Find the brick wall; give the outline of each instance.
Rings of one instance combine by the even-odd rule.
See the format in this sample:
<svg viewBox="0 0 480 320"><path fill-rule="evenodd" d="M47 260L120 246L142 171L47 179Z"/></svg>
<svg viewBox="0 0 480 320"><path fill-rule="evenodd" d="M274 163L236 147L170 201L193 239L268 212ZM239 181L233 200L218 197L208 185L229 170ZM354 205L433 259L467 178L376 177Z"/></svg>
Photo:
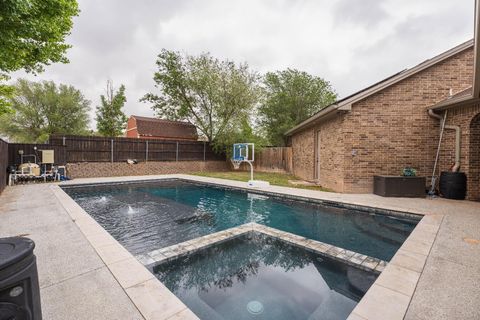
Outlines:
<svg viewBox="0 0 480 320"><path fill-rule="evenodd" d="M480 169L480 105L474 104L463 107L449 110L447 116L447 124L460 126L461 132L461 155L460 160L461 164L460 171L466 173L467 177L467 198L473 200L480 200L480 191L479 187L480 181L479 173ZM451 130L446 130L442 141L439 165L440 171L448 171L455 162L455 131Z"/></svg>
<svg viewBox="0 0 480 320"><path fill-rule="evenodd" d="M314 165L315 157L314 152L315 132L314 128L310 128L296 134L292 138L293 167L293 174L298 177L307 180L311 180L315 179Z"/></svg>
<svg viewBox="0 0 480 320"><path fill-rule="evenodd" d="M317 160L319 163L319 167L315 168L316 172L316 178L323 187L341 192L344 192L344 179L337 177L344 177L344 163L345 159L344 155L345 151L344 136L344 124L343 126L344 116L339 116L332 119L325 121L321 126L317 128L316 140L317 148L320 148L319 158Z"/></svg>
<svg viewBox="0 0 480 320"><path fill-rule="evenodd" d="M136 119L132 117L130 117L127 122L126 135L124 136L131 138L138 138L138 132L136 128Z"/></svg>
<svg viewBox="0 0 480 320"><path fill-rule="evenodd" d="M416 169L418 175L429 177L432 172L439 134L439 121L428 116L427 109L435 103L448 97L450 88L456 93L471 86L473 73L473 49L468 49L436 65L398 83L353 105L351 112L346 115L345 124L346 157L345 166L345 189L349 192L373 192L373 178L374 174L389 175L398 175L404 167L409 166ZM358 150L356 157L351 155L351 150Z"/></svg>
<svg viewBox="0 0 480 320"><path fill-rule="evenodd" d="M354 104L350 112L337 116L338 122L325 121L296 134L292 138L292 142L295 174L305 179L314 179L315 143L315 131L327 132L322 134L321 161L321 168L330 169L330 175L324 176L320 173L320 184L338 191L357 193L368 193L373 191L373 176L377 174L390 175L398 175L404 167L409 166L416 168L419 175L430 176L432 171L436 149L438 143L439 123L427 115L427 108L449 96L450 87L455 93L471 86L473 71L473 49L471 48L418 73L363 100ZM444 144L449 144L449 136ZM451 156L442 154L442 158Z"/></svg>
<svg viewBox="0 0 480 320"><path fill-rule="evenodd" d="M159 162L155 162L143 162L133 165L128 164L125 162L93 162L71 163L67 164L67 172L69 177L74 178L108 177L115 176L157 175L162 174L189 173L207 171L225 171L229 169L226 161L181 161L177 162L171 161Z"/></svg>
<svg viewBox="0 0 480 320"><path fill-rule="evenodd" d="M324 187L340 192L344 190L343 182L344 166L343 116L340 116L335 118L331 118L314 127L312 127L297 134L292 137L293 165L293 174L298 177L307 180L317 181ZM320 155L317 160L316 153L317 147L320 147Z"/></svg>
<svg viewBox="0 0 480 320"><path fill-rule="evenodd" d="M469 154L469 170L467 190L467 195L468 199L475 200L480 200L480 112L472 120L470 126ZM477 105L477 108L480 109L480 106Z"/></svg>

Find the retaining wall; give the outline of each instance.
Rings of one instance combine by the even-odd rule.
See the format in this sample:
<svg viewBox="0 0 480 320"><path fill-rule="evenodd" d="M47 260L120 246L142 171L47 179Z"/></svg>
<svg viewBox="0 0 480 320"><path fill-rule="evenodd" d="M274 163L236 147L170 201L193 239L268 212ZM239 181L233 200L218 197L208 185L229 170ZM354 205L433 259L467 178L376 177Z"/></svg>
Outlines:
<svg viewBox="0 0 480 320"><path fill-rule="evenodd" d="M116 162L93 162L67 163L67 173L70 178L85 178L100 177L123 176L153 175L168 174L190 173L208 171L225 171L230 170L226 161L166 161L156 162L143 162L136 164L131 164Z"/></svg>

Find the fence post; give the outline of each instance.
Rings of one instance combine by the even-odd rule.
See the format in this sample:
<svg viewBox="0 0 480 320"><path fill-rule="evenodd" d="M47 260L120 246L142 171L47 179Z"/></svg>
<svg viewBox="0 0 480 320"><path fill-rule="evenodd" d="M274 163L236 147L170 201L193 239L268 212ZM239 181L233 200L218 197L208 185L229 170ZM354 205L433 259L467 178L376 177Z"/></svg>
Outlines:
<svg viewBox="0 0 480 320"><path fill-rule="evenodd" d="M66 139L64 135L63 137L63 143L64 147L66 143Z"/></svg>
<svg viewBox="0 0 480 320"><path fill-rule="evenodd" d="M176 161L178 161L179 155L179 143L177 140L176 145Z"/></svg>
<svg viewBox="0 0 480 320"><path fill-rule="evenodd" d="M146 140L146 151L145 158L145 162L148 162L148 140Z"/></svg>
<svg viewBox="0 0 480 320"><path fill-rule="evenodd" d="M203 161L206 161L206 143L204 140L203 145L204 148L203 149Z"/></svg>
<svg viewBox="0 0 480 320"><path fill-rule="evenodd" d="M114 158L113 151L114 146L113 148L114 141L115 140L111 139L111 161L113 164L113 156Z"/></svg>

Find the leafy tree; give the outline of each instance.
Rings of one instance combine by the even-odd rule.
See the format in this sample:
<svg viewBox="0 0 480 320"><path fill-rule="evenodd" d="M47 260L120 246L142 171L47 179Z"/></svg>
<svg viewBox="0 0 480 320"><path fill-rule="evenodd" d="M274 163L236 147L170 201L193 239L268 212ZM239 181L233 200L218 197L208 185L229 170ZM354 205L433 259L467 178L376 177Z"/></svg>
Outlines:
<svg viewBox="0 0 480 320"><path fill-rule="evenodd" d="M64 42L73 25L72 17L79 14L78 3L74 0L0 0L0 7L0 115L11 111L11 106L9 102L12 97L14 89L12 85L7 85L4 81L8 80L8 73L21 69L35 73L43 71L43 66L58 62L67 63L68 60L65 55L66 51L70 46Z"/></svg>
<svg viewBox="0 0 480 320"><path fill-rule="evenodd" d="M238 131L242 124L247 121L252 111L259 100L260 94L257 74L250 71L247 64L236 65L234 62L226 60L222 61L214 58L208 53L197 56L186 55L182 56L178 52L170 51L164 49L158 56L157 62L158 70L153 76L157 86L160 90L159 94L148 93L141 100L153 103L152 107L160 117L175 120L185 120L195 125L208 140L220 147L225 145L225 139L230 133Z"/></svg>
<svg viewBox="0 0 480 320"><path fill-rule="evenodd" d="M70 46L64 42L73 25L72 17L79 14L78 3L74 0L2 0L0 7L0 70L6 73L22 69L28 72L43 72L43 66L58 62L66 63L68 60L65 55L66 51Z"/></svg>
<svg viewBox="0 0 480 320"><path fill-rule="evenodd" d="M15 91L13 86L5 84L2 83L3 80L7 80L9 78L5 75L0 74L0 116L5 113L10 112L11 112L11 105L10 100L13 98Z"/></svg>
<svg viewBox="0 0 480 320"><path fill-rule="evenodd" d="M255 152L257 153L261 151L263 147L267 145L267 142L263 135L253 128L248 118L245 118L240 121L233 127L226 131L217 138L222 143L215 143L213 146L215 151L222 152L226 152L227 158L233 156L233 144L246 142L251 143L255 143Z"/></svg>
<svg viewBox="0 0 480 320"><path fill-rule="evenodd" d="M11 100L13 112L5 114L0 118L0 132L14 141L31 143L46 141L50 134L84 134L88 132L90 102L86 100L80 91L71 86L61 84L57 86L54 82L48 81L36 82L20 79L15 86L15 95Z"/></svg>
<svg viewBox="0 0 480 320"><path fill-rule="evenodd" d="M265 94L265 98L262 104L259 108L260 122L266 133L268 139L271 144L281 146L286 145L286 140L284 133L299 123L335 101L337 97L337 95L329 82L323 79L295 69L286 69L288 70L267 73L264 78Z"/></svg>
<svg viewBox="0 0 480 320"><path fill-rule="evenodd" d="M126 115L121 111L126 101L125 90L125 86L122 84L116 93L110 80L107 83L107 90L106 95L101 95L101 106L97 106L96 111L97 130L100 135L107 136L117 136L122 135L127 119Z"/></svg>

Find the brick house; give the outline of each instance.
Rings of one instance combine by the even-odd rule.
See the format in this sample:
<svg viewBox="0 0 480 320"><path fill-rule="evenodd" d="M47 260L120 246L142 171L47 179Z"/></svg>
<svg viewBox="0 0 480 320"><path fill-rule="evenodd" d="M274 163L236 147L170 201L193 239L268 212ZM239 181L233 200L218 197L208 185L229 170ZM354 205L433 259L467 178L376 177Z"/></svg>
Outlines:
<svg viewBox="0 0 480 320"><path fill-rule="evenodd" d="M468 184L467 199L480 200L480 75L477 31L475 39L462 44L420 64L395 75L334 103L320 111L287 132L293 153L293 174L307 180L316 181L323 186L339 192L354 193L369 193L373 191L373 175L399 175L404 167L410 166L417 169L417 175L426 176L428 186L434 165L440 134L440 124L446 115L446 127L443 136L439 161L439 171L448 170L458 159L460 163L460 171L467 173ZM459 130L459 149L456 154L456 134Z"/></svg>
<svg viewBox="0 0 480 320"><path fill-rule="evenodd" d="M125 136L130 138L153 139L187 140L192 141L197 141L198 137L197 130L195 126L187 122L173 121L155 118L137 116L133 115L128 119Z"/></svg>

